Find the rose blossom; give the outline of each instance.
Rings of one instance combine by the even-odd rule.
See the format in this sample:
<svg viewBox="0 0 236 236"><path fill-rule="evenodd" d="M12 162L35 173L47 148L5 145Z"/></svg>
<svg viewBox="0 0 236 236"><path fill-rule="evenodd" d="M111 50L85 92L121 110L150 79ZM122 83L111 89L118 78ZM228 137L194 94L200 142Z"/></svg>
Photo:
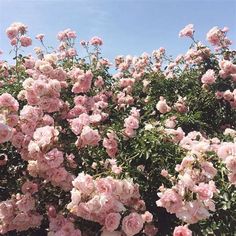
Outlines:
<svg viewBox="0 0 236 236"><path fill-rule="evenodd" d="M24 194L28 193L33 194L37 192L38 190L38 186L37 184L30 181L27 181L22 185L21 190Z"/></svg>
<svg viewBox="0 0 236 236"><path fill-rule="evenodd" d="M194 32L194 28L193 30L194 25L193 24L189 24L183 28L179 33L179 37L192 37Z"/></svg>
<svg viewBox="0 0 236 236"><path fill-rule="evenodd" d="M181 226L175 227L173 234L173 236L192 236L192 231L188 229L187 225L183 226Z"/></svg>
<svg viewBox="0 0 236 236"><path fill-rule="evenodd" d="M35 38L41 41L42 41L45 35L43 34L38 34L38 36L37 34Z"/></svg>
<svg viewBox="0 0 236 236"><path fill-rule="evenodd" d="M101 46L103 43L102 39L96 36L94 37L90 40L90 44L96 46Z"/></svg>
<svg viewBox="0 0 236 236"><path fill-rule="evenodd" d="M84 174L83 172L79 174L77 178L75 178L72 182L73 186L79 190L83 193L87 195L91 194L94 190L94 184L92 176L91 176L87 174Z"/></svg>
<svg viewBox="0 0 236 236"><path fill-rule="evenodd" d="M168 106L165 99L161 96L159 101L156 105L156 108L160 113L164 114L170 111L171 109L172 108Z"/></svg>
<svg viewBox="0 0 236 236"><path fill-rule="evenodd" d="M80 136L76 143L78 147L83 147L87 145L94 146L98 145L98 144L101 139L100 134L99 136L98 130L94 130L88 126L84 126L83 128Z"/></svg>
<svg viewBox="0 0 236 236"><path fill-rule="evenodd" d="M3 143L8 141L11 139L13 132L12 134L12 130L9 126L2 123L0 123L0 143Z"/></svg>
<svg viewBox="0 0 236 236"><path fill-rule="evenodd" d="M215 74L214 70L208 69L210 70L207 70L205 74L202 76L201 81L203 84L213 84L215 82L216 78L215 79Z"/></svg>
<svg viewBox="0 0 236 236"><path fill-rule="evenodd" d="M20 39L21 44L23 47L27 47L31 45L32 43L32 41L30 37L26 36L21 36Z"/></svg>
<svg viewBox="0 0 236 236"><path fill-rule="evenodd" d="M128 236L132 236L138 233L142 230L143 226L143 221L142 216L135 212L134 213L130 213L129 215L124 217L122 221L122 229L126 234Z"/></svg>
<svg viewBox="0 0 236 236"><path fill-rule="evenodd" d="M111 213L107 215L105 221L105 227L107 231L112 232L117 229L120 223L121 217L122 216L118 213Z"/></svg>

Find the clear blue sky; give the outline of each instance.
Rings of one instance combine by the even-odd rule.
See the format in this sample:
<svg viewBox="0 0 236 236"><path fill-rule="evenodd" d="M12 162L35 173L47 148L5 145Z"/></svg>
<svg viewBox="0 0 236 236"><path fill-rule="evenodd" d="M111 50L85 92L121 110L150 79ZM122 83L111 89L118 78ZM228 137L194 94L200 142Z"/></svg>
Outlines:
<svg viewBox="0 0 236 236"><path fill-rule="evenodd" d="M0 48L6 53L2 57L9 60L8 52L10 48L7 37L5 35L5 29L13 22L21 22L28 25L29 33L32 37L39 33L43 33L46 35L45 40L47 45L56 46L56 35L58 31L69 28L77 31L79 41L83 39L89 39L95 35L102 37L104 41L103 52L104 56L112 59L117 55L139 55L145 51L149 53L162 46L166 48L168 53L173 55L177 55L186 51L191 40L177 37L179 32L186 24L193 23L196 31L196 38L201 40L205 43L205 36L209 29L215 26L223 27L227 25L230 29L229 36L236 44L236 0L86 0L0 0ZM34 39L34 46L40 45Z"/></svg>

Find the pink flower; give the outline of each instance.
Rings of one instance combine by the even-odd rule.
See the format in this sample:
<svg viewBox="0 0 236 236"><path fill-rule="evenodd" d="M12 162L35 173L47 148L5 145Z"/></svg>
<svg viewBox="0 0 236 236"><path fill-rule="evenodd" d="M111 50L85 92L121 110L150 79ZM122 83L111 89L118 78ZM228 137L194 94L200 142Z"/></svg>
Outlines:
<svg viewBox="0 0 236 236"><path fill-rule="evenodd" d="M193 30L194 25L193 24L189 24L183 28L179 33L179 37L192 37L194 32L194 28Z"/></svg>
<svg viewBox="0 0 236 236"><path fill-rule="evenodd" d="M18 33L18 29L15 27L9 26L11 27L7 28L6 33L9 39L11 39L11 40L16 37Z"/></svg>
<svg viewBox="0 0 236 236"><path fill-rule="evenodd" d="M100 76L98 76L94 83L95 86L99 88L100 88L104 85L104 81L102 77Z"/></svg>
<svg viewBox="0 0 236 236"><path fill-rule="evenodd" d="M117 141L117 137L115 133L113 132L111 132L107 134L108 138L104 138L103 143L103 145L106 149L107 154L112 158L114 158L118 150L117 145L118 147Z"/></svg>
<svg viewBox="0 0 236 236"><path fill-rule="evenodd" d="M0 123L0 143L3 143L8 141L11 139L13 132L12 134L12 130L9 126L2 123Z"/></svg>
<svg viewBox="0 0 236 236"><path fill-rule="evenodd" d="M219 148L217 152L218 156L224 160L225 161L228 156L232 155L236 155L236 144L234 143L222 143Z"/></svg>
<svg viewBox="0 0 236 236"><path fill-rule="evenodd" d="M29 211L34 209L35 205L35 201L31 196L30 194L25 194L27 195L21 195L19 200L16 203L17 206L19 210L25 212L25 213Z"/></svg>
<svg viewBox="0 0 236 236"><path fill-rule="evenodd" d="M114 165L113 164L111 169L114 174L119 175L122 171L122 167L120 166Z"/></svg>
<svg viewBox="0 0 236 236"><path fill-rule="evenodd" d="M47 164L49 168L56 168L60 166L63 162L64 158L63 157L63 152L59 151L57 148L53 148L53 149L45 154L44 159L45 159Z"/></svg>
<svg viewBox="0 0 236 236"><path fill-rule="evenodd" d="M166 208L166 210L170 213L175 213L179 211L182 206L182 197L175 191L171 189L167 189L164 193L158 194L160 197L161 198L157 201L156 202L157 206Z"/></svg>
<svg viewBox="0 0 236 236"><path fill-rule="evenodd" d="M124 217L122 221L122 229L126 234L128 236L132 236L139 233L142 230L143 226L143 220L141 216L138 213L134 212L136 213L131 213L127 216Z"/></svg>
<svg viewBox="0 0 236 236"><path fill-rule="evenodd" d="M114 190L115 186L112 179L106 178L100 178L102 179L98 179L96 182L96 187L99 193L112 194L112 193Z"/></svg>
<svg viewBox="0 0 236 236"><path fill-rule="evenodd" d="M90 44L96 46L101 46L103 43L102 39L96 36L94 37L90 40Z"/></svg>
<svg viewBox="0 0 236 236"><path fill-rule="evenodd" d="M235 74L236 72L236 65L231 62L232 61L227 60L224 60L220 61L219 65L221 70L225 73L227 74L225 75L231 74Z"/></svg>
<svg viewBox="0 0 236 236"><path fill-rule="evenodd" d="M81 199L81 192L75 188L74 187L71 191L71 201L72 205L78 205L80 203Z"/></svg>
<svg viewBox="0 0 236 236"><path fill-rule="evenodd" d="M84 172L80 173L72 182L73 186L79 190L83 193L87 195L91 194L94 190L95 186L94 185L93 179L90 175L86 174L84 174Z"/></svg>
<svg viewBox="0 0 236 236"><path fill-rule="evenodd" d="M175 227L173 234L173 236L192 236L192 231L188 229L187 225L183 226L181 226Z"/></svg>
<svg viewBox="0 0 236 236"><path fill-rule="evenodd" d="M118 213L111 213L107 215L105 221L105 227L107 231L112 232L117 229L120 223L121 217L122 216Z"/></svg>
<svg viewBox="0 0 236 236"><path fill-rule="evenodd" d="M213 197L214 190L209 184L201 183L199 185L194 187L194 192L196 192L198 194L198 198L201 200L207 200Z"/></svg>
<svg viewBox="0 0 236 236"><path fill-rule="evenodd" d="M124 120L125 124L124 122L124 127L128 128L129 129L138 129L139 125L139 123L138 119L132 116L130 116Z"/></svg>
<svg viewBox="0 0 236 236"><path fill-rule="evenodd" d="M67 50L67 53L70 58L71 58L77 55L77 53L76 49L72 48L71 48Z"/></svg>
<svg viewBox="0 0 236 236"><path fill-rule="evenodd" d="M62 184L62 182L63 182L67 179L68 173L64 167L57 167L59 168L54 168L50 170L49 174L49 178L51 181L56 183L57 184Z"/></svg>
<svg viewBox="0 0 236 236"><path fill-rule="evenodd" d="M144 228L144 232L146 236L156 236L158 231L158 227L157 229L153 224L146 224Z"/></svg>
<svg viewBox="0 0 236 236"><path fill-rule="evenodd" d="M0 97L0 107L4 107L11 110L12 111L18 111L19 107L19 103L18 102L11 94L7 93L3 93Z"/></svg>
<svg viewBox="0 0 236 236"><path fill-rule="evenodd" d="M45 126L43 127L37 128L33 135L33 137L35 141L39 147L44 147L48 145L56 139L57 135L58 137L59 132L51 126Z"/></svg>
<svg viewBox="0 0 236 236"><path fill-rule="evenodd" d="M72 92L75 93L85 93L89 91L91 87L93 75L91 71L87 71L85 74L81 75L78 76L77 81L74 85L72 89Z"/></svg>
<svg viewBox="0 0 236 236"><path fill-rule="evenodd" d="M232 172L234 173L230 173L228 176L228 180L229 178L230 183L236 186L236 172Z"/></svg>
<svg viewBox="0 0 236 236"><path fill-rule="evenodd" d="M26 47L30 46L32 43L32 41L30 37L26 36L21 36L20 39L21 46Z"/></svg>
<svg viewBox="0 0 236 236"><path fill-rule="evenodd" d="M160 99L158 103L156 104L156 108L160 113L164 114L170 111L171 109L172 108L168 106L165 99L162 97L160 97Z"/></svg>
<svg viewBox="0 0 236 236"><path fill-rule="evenodd" d="M169 174L167 170L166 169L162 169L160 174L164 177L167 177Z"/></svg>
<svg viewBox="0 0 236 236"><path fill-rule="evenodd" d="M14 212L15 204L13 200L7 200L5 201L1 201L0 204L0 219L4 221L8 221L13 219L14 217Z"/></svg>
<svg viewBox="0 0 236 236"><path fill-rule="evenodd" d="M37 192L38 190L38 186L37 184L30 181L27 181L22 185L21 190L24 194L28 193L33 194Z"/></svg>
<svg viewBox="0 0 236 236"><path fill-rule="evenodd" d="M41 41L42 41L45 35L43 34L38 34L38 36L37 34L35 38Z"/></svg>
<svg viewBox="0 0 236 236"><path fill-rule="evenodd" d="M141 215L143 219L143 221L148 223L152 222L153 218L153 216L149 211L145 211L145 213Z"/></svg>
<svg viewBox="0 0 236 236"><path fill-rule="evenodd" d="M207 84L212 84L214 83L216 79L214 70L208 69L210 70L207 70L205 74L202 76L201 81L202 83Z"/></svg>
<svg viewBox="0 0 236 236"><path fill-rule="evenodd" d="M234 155L230 156L228 156L225 161L226 167L231 171L236 173L236 156Z"/></svg>
<svg viewBox="0 0 236 236"><path fill-rule="evenodd" d="M84 113L80 115L78 116L80 117L70 120L70 122L72 131L77 135L79 135L81 133L84 126L88 126L90 123L90 118L88 114Z"/></svg>
<svg viewBox="0 0 236 236"><path fill-rule="evenodd" d="M198 221L209 218L210 214L208 210L206 208L201 201L197 200L193 200L195 201L187 202L186 202L184 206L177 212L176 211L176 216L183 221L188 223L191 224L197 223Z"/></svg>
<svg viewBox="0 0 236 236"><path fill-rule="evenodd" d="M101 234L101 236L122 236L122 233L120 231L116 231L110 232L106 230L104 230Z"/></svg>
<svg viewBox="0 0 236 236"><path fill-rule="evenodd" d="M94 130L88 126L84 126L83 128L80 136L76 143L78 147L83 147L87 145L93 146L97 146L100 140L101 140L101 136L99 134L97 130Z"/></svg>

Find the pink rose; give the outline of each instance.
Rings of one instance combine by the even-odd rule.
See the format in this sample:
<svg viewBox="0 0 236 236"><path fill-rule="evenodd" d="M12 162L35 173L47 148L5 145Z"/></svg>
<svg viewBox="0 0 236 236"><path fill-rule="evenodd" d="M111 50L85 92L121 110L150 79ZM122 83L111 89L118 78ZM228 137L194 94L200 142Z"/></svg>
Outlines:
<svg viewBox="0 0 236 236"><path fill-rule="evenodd" d="M72 89L72 92L75 93L85 93L89 91L90 89L91 88L93 75L91 71L87 71L86 73L78 76L77 81L74 85Z"/></svg>
<svg viewBox="0 0 236 236"><path fill-rule="evenodd" d="M33 194L37 192L38 190L38 186L37 184L30 181L27 181L22 185L21 190L24 194L28 193Z"/></svg>
<svg viewBox="0 0 236 236"><path fill-rule="evenodd" d="M188 229L187 225L183 226L181 226L175 227L173 234L173 236L192 236L192 231Z"/></svg>
<svg viewBox="0 0 236 236"><path fill-rule="evenodd" d="M214 70L208 69L210 70L207 70L205 74L202 76L201 81L203 84L212 84L214 83L216 79Z"/></svg>
<svg viewBox="0 0 236 236"><path fill-rule="evenodd" d="M21 46L26 47L30 46L32 43L32 41L30 37L26 36L24 36L24 35L20 37L20 40Z"/></svg>
<svg viewBox="0 0 236 236"><path fill-rule="evenodd" d="M172 108L168 106L165 99L162 97L160 97L160 99L158 103L156 104L156 108L160 113L164 114L170 111L171 109Z"/></svg>
<svg viewBox="0 0 236 236"><path fill-rule="evenodd" d="M63 162L64 158L63 157L63 152L59 151L57 148L53 148L52 150L48 152L44 155L44 159L45 159L47 164L49 168L56 168L60 166Z"/></svg>
<svg viewBox="0 0 236 236"><path fill-rule="evenodd" d="M0 143L3 143L8 141L11 139L13 132L12 134L12 130L9 126L2 123L0 123Z"/></svg>
<svg viewBox="0 0 236 236"><path fill-rule="evenodd" d="M45 35L43 34L38 34L38 36L37 34L35 38L41 41L42 41Z"/></svg>
<svg viewBox="0 0 236 236"><path fill-rule="evenodd" d="M230 156L228 156L225 161L226 167L231 171L236 173L236 156L234 155Z"/></svg>
<svg viewBox="0 0 236 236"><path fill-rule="evenodd" d="M94 130L88 126L84 126L83 128L80 136L76 143L78 147L83 147L87 145L93 146L97 146L101 138L97 130Z"/></svg>
<svg viewBox="0 0 236 236"><path fill-rule="evenodd" d="M18 31L16 27L9 26L11 27L7 28L6 33L9 39L12 39L16 37L18 33Z"/></svg>
<svg viewBox="0 0 236 236"><path fill-rule="evenodd" d="M18 102L11 94L7 93L3 93L0 97L0 108L3 107L4 107L12 111L18 111L19 107L19 103Z"/></svg>
<svg viewBox="0 0 236 236"><path fill-rule="evenodd" d="M194 193L195 191L198 195L198 198L201 200L207 200L213 197L213 193L214 193L213 189L208 185L210 184L200 183L199 185L194 187Z"/></svg>
<svg viewBox="0 0 236 236"><path fill-rule="evenodd" d="M125 124L124 122L124 127L128 128L129 129L138 129L139 125L139 123L138 119L132 116L130 116L124 120Z"/></svg>
<svg viewBox="0 0 236 236"><path fill-rule="evenodd" d="M29 211L34 209L35 205L35 201L34 198L32 198L30 194L26 193L26 195L21 195L19 200L16 203L17 206L19 210L25 212L25 213Z"/></svg>
<svg viewBox="0 0 236 236"><path fill-rule="evenodd" d="M194 25L193 24L189 24L183 28L179 33L179 37L192 37L194 32L194 28L193 30Z"/></svg>
<svg viewBox="0 0 236 236"><path fill-rule="evenodd" d="M107 215L105 221L105 227L107 231L112 232L117 229L120 223L121 217L122 216L118 213L111 213Z"/></svg>
<svg viewBox="0 0 236 236"><path fill-rule="evenodd" d="M85 174L83 172L79 174L72 182L73 186L79 190L83 193L87 195L91 194L94 190L95 187L94 184L92 176Z"/></svg>
<svg viewBox="0 0 236 236"><path fill-rule="evenodd" d="M143 226L143 220L141 216L137 213L133 212L135 213L130 213L129 215L124 217L122 221L122 229L126 234L128 236L132 236L139 233L142 230Z"/></svg>
<svg viewBox="0 0 236 236"><path fill-rule="evenodd" d="M149 211L145 211L145 213L141 215L143 219L143 221L148 223L152 222L153 218L153 216Z"/></svg>
<svg viewBox="0 0 236 236"><path fill-rule="evenodd" d="M166 208L167 212L171 213L175 213L179 211L179 210L182 206L182 197L175 191L171 189L167 189L164 193L158 194L160 197L161 198L157 201L156 202L157 206Z"/></svg>
<svg viewBox="0 0 236 236"><path fill-rule="evenodd" d="M80 115L78 116L80 117L70 120L71 130L77 135L79 135L81 133L84 126L88 126L90 123L90 118L88 114L84 113Z"/></svg>
<svg viewBox="0 0 236 236"><path fill-rule="evenodd" d="M96 46L101 46L103 43L102 39L96 36L94 37L90 40L90 44Z"/></svg>

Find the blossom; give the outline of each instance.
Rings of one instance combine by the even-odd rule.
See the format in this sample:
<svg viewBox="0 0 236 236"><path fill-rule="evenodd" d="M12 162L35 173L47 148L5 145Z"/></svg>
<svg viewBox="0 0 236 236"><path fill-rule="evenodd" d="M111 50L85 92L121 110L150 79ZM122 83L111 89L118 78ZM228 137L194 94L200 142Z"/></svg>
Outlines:
<svg viewBox="0 0 236 236"><path fill-rule="evenodd" d="M101 138L100 133L99 135L98 130L94 130L88 126L84 126L82 130L81 134L76 143L78 147L83 147L87 145L93 146L97 146Z"/></svg>
<svg viewBox="0 0 236 236"><path fill-rule="evenodd" d="M3 93L0 97L0 108L3 107L8 109L12 111L18 111L19 107L19 103L18 102L11 94L7 93Z"/></svg>
<svg viewBox="0 0 236 236"><path fill-rule="evenodd" d="M30 37L26 36L21 36L20 39L21 46L26 47L30 46L32 43L32 41Z"/></svg>
<svg viewBox="0 0 236 236"><path fill-rule="evenodd" d="M165 99L162 97L160 97L160 99L156 105L156 109L161 113L164 114L170 111L171 109L172 108L168 106Z"/></svg>
<svg viewBox="0 0 236 236"><path fill-rule="evenodd" d="M182 197L175 191L171 189L167 189L167 190L160 194L160 199L157 201L156 202L157 206L161 207L165 207L168 212L171 213L175 213L179 211L181 209L182 205Z"/></svg>
<svg viewBox="0 0 236 236"><path fill-rule="evenodd" d="M207 84L212 84L214 83L216 79L214 70L210 69L209 70L208 69L204 75L203 75L201 79L202 83Z"/></svg>
<svg viewBox="0 0 236 236"><path fill-rule="evenodd" d="M173 234L173 236L192 236L192 231L188 229L187 225L183 226L179 226L175 227Z"/></svg>
<svg viewBox="0 0 236 236"><path fill-rule="evenodd" d="M38 34L38 36L37 34L35 38L41 41L42 41L45 35L43 34Z"/></svg>
<svg viewBox="0 0 236 236"><path fill-rule="evenodd" d="M2 143L6 142L10 140L13 134L12 130L9 126L2 123L0 123L0 143Z"/></svg>
<svg viewBox="0 0 236 236"><path fill-rule="evenodd" d="M107 215L105 221L105 227L107 231L112 232L117 229L120 223L121 217L122 216L118 213L111 213Z"/></svg>
<svg viewBox="0 0 236 236"><path fill-rule="evenodd" d="M84 174L83 172L79 174L78 177L73 180L72 183L74 187L81 191L81 193L87 194L87 195L91 194L94 190L94 184L93 179L90 175Z"/></svg>
<svg viewBox="0 0 236 236"><path fill-rule="evenodd" d="M122 221L122 229L126 234L127 236L131 236L136 234L140 232L143 227L143 220L141 216L137 213L130 213L129 215L124 217Z"/></svg>
<svg viewBox="0 0 236 236"><path fill-rule="evenodd" d="M102 39L96 36L92 38L91 38L89 42L90 42L91 45L97 46L101 46L103 43Z"/></svg>
<svg viewBox="0 0 236 236"><path fill-rule="evenodd" d="M189 24L183 28L179 33L179 37L193 37L194 29L193 30L194 25L193 24Z"/></svg>
<svg viewBox="0 0 236 236"><path fill-rule="evenodd" d="M75 93L85 93L89 91L90 89L91 88L93 75L91 71L87 71L86 73L78 76L77 81L74 85L72 89L72 92Z"/></svg>

